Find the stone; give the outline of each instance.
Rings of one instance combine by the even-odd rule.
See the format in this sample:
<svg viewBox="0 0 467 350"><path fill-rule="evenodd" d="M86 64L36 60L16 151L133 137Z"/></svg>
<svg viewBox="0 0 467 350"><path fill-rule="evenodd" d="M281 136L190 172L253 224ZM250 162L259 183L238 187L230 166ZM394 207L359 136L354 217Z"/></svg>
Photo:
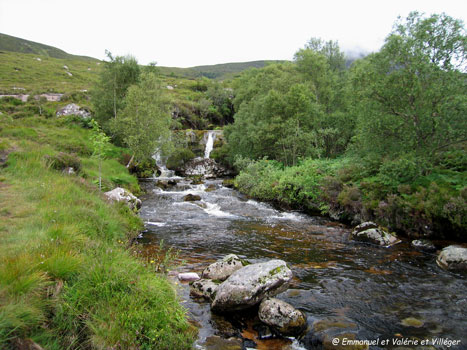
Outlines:
<svg viewBox="0 0 467 350"><path fill-rule="evenodd" d="M412 247L413 247L418 250L429 252L434 252L436 251L436 247L435 246L430 240L424 239L420 239L418 240L413 240L411 243Z"/></svg>
<svg viewBox="0 0 467 350"><path fill-rule="evenodd" d="M226 280L218 286L215 299L212 304L213 311L235 311L249 308L261 302L264 298L274 296L286 290L293 276L292 272L283 260L271 260L267 262L248 265L236 271Z"/></svg>
<svg viewBox="0 0 467 350"><path fill-rule="evenodd" d="M73 103L69 104L57 111L56 115L58 116L56 117L63 116L74 115L79 116L85 119L90 118L91 114L87 111L83 109L79 106Z"/></svg>
<svg viewBox="0 0 467 350"><path fill-rule="evenodd" d="M181 169L181 173L185 176L194 176L199 175L208 178L226 177L227 176L232 175L232 171L221 165L217 163L214 159L206 158L200 158L198 157L186 163Z"/></svg>
<svg viewBox="0 0 467 350"><path fill-rule="evenodd" d="M365 222L355 227L352 233L352 237L354 240L361 241L374 244L381 246L388 247L401 242L399 239L376 225L375 223L371 222Z"/></svg>
<svg viewBox="0 0 467 350"><path fill-rule="evenodd" d="M261 303L259 307L258 315L261 321L270 326L282 335L285 336L298 336L305 330L307 325L306 318L303 312L295 308L284 301L274 298L265 298Z"/></svg>
<svg viewBox="0 0 467 350"><path fill-rule="evenodd" d="M376 223L369 221L368 222L364 222L355 227L353 231L358 233L369 229L378 228L378 226Z"/></svg>
<svg viewBox="0 0 467 350"><path fill-rule="evenodd" d="M195 297L201 297L212 301L214 299L218 285L219 284L217 284L211 280L207 279L201 279L194 281L190 286L190 295L194 296Z"/></svg>
<svg viewBox="0 0 467 350"><path fill-rule="evenodd" d="M181 281L195 281L200 279L199 275L196 273L192 272L189 272L185 273L179 273L178 275L178 279Z"/></svg>
<svg viewBox="0 0 467 350"><path fill-rule="evenodd" d="M122 202L122 201L126 203L130 209L136 211L140 209L142 204L141 200L139 199L130 192L129 191L119 187L116 188L110 191L104 193L104 194L109 200L113 201Z"/></svg>
<svg viewBox="0 0 467 350"><path fill-rule="evenodd" d="M184 196L183 200L186 201L192 202L193 201L200 201L201 199L202 198L198 195L190 194L186 194L188 195Z"/></svg>
<svg viewBox="0 0 467 350"><path fill-rule="evenodd" d="M227 279L230 275L241 268L247 264L237 256L233 254L230 254L210 265L205 269L203 270L202 275L203 278L216 280L223 281Z"/></svg>
<svg viewBox="0 0 467 350"><path fill-rule="evenodd" d="M439 254L436 261L439 266L445 269L450 270L467 270L467 248L455 245L451 245L444 248Z"/></svg>

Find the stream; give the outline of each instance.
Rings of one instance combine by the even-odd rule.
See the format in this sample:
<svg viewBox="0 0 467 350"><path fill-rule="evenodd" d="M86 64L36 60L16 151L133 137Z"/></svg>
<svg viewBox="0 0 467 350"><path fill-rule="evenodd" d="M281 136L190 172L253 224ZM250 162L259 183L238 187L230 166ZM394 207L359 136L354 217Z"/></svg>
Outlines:
<svg viewBox="0 0 467 350"><path fill-rule="evenodd" d="M180 297L191 319L199 328L198 339L194 345L195 349L228 349L232 340L224 340L232 335L255 341L258 349L319 349L324 338L330 339L337 334L343 334L349 338L378 341L369 349L412 349L416 347L380 343L384 339L430 339L460 340L460 344L453 346L438 344L424 349L467 349L467 282L465 275L444 271L436 265L434 255L415 251L407 241L390 248L384 248L348 241L349 228L341 224L295 212L280 211L267 204L247 198L235 190L223 187L221 180L208 180L202 185L192 185L188 179L178 178L176 186L163 190L156 186L156 180L141 183L146 192L140 214L147 229L139 240L139 247L149 255L158 250L161 239L166 247L172 246L179 251L177 272L196 272L200 275L205 267L228 254L232 253L253 263L276 259L285 260L295 275L290 288L278 297L306 313L309 329L301 339L260 339L256 328L244 319L233 321L211 313L209 303L190 298L188 284L178 283ZM200 196L200 201L186 202L182 199L189 193ZM312 330L312 324L320 323L321 339ZM244 342L243 348L254 347L253 343Z"/></svg>

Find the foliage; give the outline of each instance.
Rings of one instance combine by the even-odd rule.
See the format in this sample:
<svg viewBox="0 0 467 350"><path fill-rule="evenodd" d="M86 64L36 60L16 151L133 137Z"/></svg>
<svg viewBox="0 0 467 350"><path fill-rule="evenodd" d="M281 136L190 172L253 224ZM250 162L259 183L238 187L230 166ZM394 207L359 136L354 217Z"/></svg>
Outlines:
<svg viewBox="0 0 467 350"><path fill-rule="evenodd" d="M118 112L124 109L125 105L125 98L129 87L139 81L140 69L135 58L131 56L117 56L113 57L111 53L107 51L107 55L110 60L103 63L103 67L100 73L98 82L94 87L92 91L91 97L94 108L95 118L107 133L110 131L108 123L112 118L116 120Z"/></svg>
<svg viewBox="0 0 467 350"><path fill-rule="evenodd" d="M354 99L355 108L359 111L355 149L358 153L372 153L397 155L409 152L415 152L416 157L423 158L426 162L438 152L443 151L465 141L467 126L465 115L467 111L467 87L465 78L467 38L461 22L443 14L425 18L415 12L410 14L406 21L399 20L380 52L373 54L355 66L352 72L352 83L355 90Z"/></svg>
<svg viewBox="0 0 467 350"><path fill-rule="evenodd" d="M195 158L195 155L190 149L186 148L176 148L171 154L169 158L167 160L167 165L166 165L168 169L175 170L180 168L187 162Z"/></svg>
<svg viewBox="0 0 467 350"><path fill-rule="evenodd" d="M95 120L91 120L90 125L91 123L93 133L91 134L91 138L93 150L92 156L99 160L99 190L102 190L102 176L101 172L102 166L102 161L106 155L107 152L110 148L110 138L102 132L99 126Z"/></svg>
<svg viewBox="0 0 467 350"><path fill-rule="evenodd" d="M142 161L151 157L157 149L166 150L171 147L170 136L171 117L168 108L168 100L156 76L151 73L146 73L142 75L140 84L131 86L128 91L128 95L125 100L125 107L112 122L111 126L115 134L119 136L130 150L137 161Z"/></svg>
<svg viewBox="0 0 467 350"><path fill-rule="evenodd" d="M235 111L235 122L226 128L226 136L234 154L257 159L264 157L281 161L287 165L296 165L301 158L308 157L318 158L323 157L335 157L344 151L352 135L353 121L346 113L346 102L343 75L331 68L331 64L337 65L335 56L328 56L316 50L317 46L311 46L296 53L296 64L271 65L260 70L252 70L242 75L234 84L236 95L234 101ZM336 53L342 56L337 46L332 46Z"/></svg>

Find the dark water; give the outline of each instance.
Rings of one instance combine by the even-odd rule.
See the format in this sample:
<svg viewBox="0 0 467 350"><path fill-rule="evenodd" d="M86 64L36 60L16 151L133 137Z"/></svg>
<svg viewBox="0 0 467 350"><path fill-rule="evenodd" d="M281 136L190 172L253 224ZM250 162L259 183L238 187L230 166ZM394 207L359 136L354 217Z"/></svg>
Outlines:
<svg viewBox="0 0 467 350"><path fill-rule="evenodd" d="M259 262L274 258L284 259L293 271L295 277L289 290L277 296L307 313L310 328L317 319L337 323L341 325L324 332L331 337L346 332L360 340L407 339L430 340L440 338L461 341L457 346L435 345L436 349L467 349L467 276L444 271L435 264L435 256L415 251L405 242L388 249L348 241L349 229L339 224L298 213L277 211L269 205L250 200L233 190L221 186L220 180L208 181L203 185L190 185L188 181L180 179L176 187L163 191L150 182L144 184L147 190L141 212L147 231L139 242L149 252L159 246L160 240L180 251L180 259L185 262L177 271L192 271L200 273L204 267L227 254L233 253L252 262ZM195 345L197 349L211 348L212 335L219 334L226 338L223 319L210 313L209 304L193 300L189 296L189 285L181 285L180 293L191 316L200 326L199 338ZM289 349L312 348L317 344L311 329L300 341L280 340L257 341L259 349ZM184 202L183 197L189 193L201 196L201 202ZM256 338L257 334L251 328L240 330L245 337ZM392 344L383 346L379 343L369 348L397 348Z"/></svg>

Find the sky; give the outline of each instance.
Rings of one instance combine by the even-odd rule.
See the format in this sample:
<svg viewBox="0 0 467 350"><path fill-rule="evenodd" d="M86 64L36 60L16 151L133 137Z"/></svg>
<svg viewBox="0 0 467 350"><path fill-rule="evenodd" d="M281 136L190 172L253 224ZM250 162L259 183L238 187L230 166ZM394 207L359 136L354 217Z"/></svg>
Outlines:
<svg viewBox="0 0 467 350"><path fill-rule="evenodd" d="M307 0L167 0L163 1L155 0L78 0L0 0L0 33L6 34L53 46L72 54L83 55L104 59L106 49L114 55L132 54L142 64L156 62L160 66L187 67L232 62L241 62L257 60L292 60L295 52L304 46L311 37L338 41L341 49L347 52L373 52L380 48L398 16L406 17L410 12L416 10L428 15L442 12L467 22L467 1L457 0L390 0L375 0L371 1L355 0Z"/></svg>

